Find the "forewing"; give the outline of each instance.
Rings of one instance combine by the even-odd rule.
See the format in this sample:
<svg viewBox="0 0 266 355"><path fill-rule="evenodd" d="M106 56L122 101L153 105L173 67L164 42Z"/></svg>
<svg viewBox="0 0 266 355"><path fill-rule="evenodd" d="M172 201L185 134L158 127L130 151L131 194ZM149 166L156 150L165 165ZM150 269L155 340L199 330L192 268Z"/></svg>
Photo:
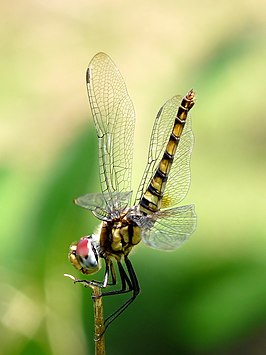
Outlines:
<svg viewBox="0 0 266 355"><path fill-rule="evenodd" d="M112 199L115 208L112 210L109 209L107 196L105 194L99 193L86 194L75 199L74 202L77 205L83 208L90 210L95 216L101 220L105 220L108 221L114 218L119 216L120 212L126 208L128 204L128 200L131 198L132 192L119 192L117 193L113 193ZM114 215L115 211L119 215L117 216Z"/></svg>
<svg viewBox="0 0 266 355"><path fill-rule="evenodd" d="M170 251L175 249L185 242L194 231L196 227L196 215L194 205L187 205L185 206L181 206L163 211L159 211L152 215L143 216L138 223L141 228L141 236L144 243L150 247L157 249Z"/></svg>
<svg viewBox="0 0 266 355"><path fill-rule="evenodd" d="M87 71L87 84L89 100L97 133L99 145L99 165L101 189L105 199L111 210L113 209L116 202L113 197L116 192L126 192L131 191L131 178L133 146L133 140L135 121L134 107L129 96L123 79L119 71L108 55L99 52L92 60Z"/></svg>

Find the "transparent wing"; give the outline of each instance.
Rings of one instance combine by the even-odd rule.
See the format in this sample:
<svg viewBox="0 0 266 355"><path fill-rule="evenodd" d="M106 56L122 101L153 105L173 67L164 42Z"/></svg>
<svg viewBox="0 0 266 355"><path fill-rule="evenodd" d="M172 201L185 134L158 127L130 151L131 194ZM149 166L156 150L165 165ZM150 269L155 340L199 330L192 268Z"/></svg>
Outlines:
<svg viewBox="0 0 266 355"><path fill-rule="evenodd" d="M155 120L152 133L148 157L148 162L143 175L136 197L136 203L140 200L151 178L154 174L162 157L174 125L176 115L182 99L182 96L175 96L166 102L159 111ZM189 115L188 116L175 156L168 179L162 202L162 208L168 208L177 205L186 195L188 191L190 183L190 169L189 167L191 154L193 146L193 135L191 125L191 119Z"/></svg>
<svg viewBox="0 0 266 355"><path fill-rule="evenodd" d="M109 210L109 206L107 203L109 197L101 193L97 193L87 194L79 197L74 200L75 204L83 208L90 210L95 216L101 220L109 221L119 216L121 212L126 208L128 204L128 200L131 198L132 192L119 192L117 193L113 193L112 198L113 206L113 210ZM118 215L116 217L115 213Z"/></svg>
<svg viewBox="0 0 266 355"><path fill-rule="evenodd" d="M90 63L86 76L89 100L96 129L98 138L99 150L99 165L101 189L108 206L112 210L117 202L114 197L116 192L127 192L131 190L131 178L133 146L133 140L135 121L134 107L129 96L123 79L119 71L108 55L102 53L97 53ZM131 198L129 193L128 198Z"/></svg>
<svg viewBox="0 0 266 355"><path fill-rule="evenodd" d="M144 243L150 247L162 250L174 250L184 243L194 231L196 227L196 215L194 205L188 205L157 212L152 215L142 216L138 222L141 228L141 236Z"/></svg>

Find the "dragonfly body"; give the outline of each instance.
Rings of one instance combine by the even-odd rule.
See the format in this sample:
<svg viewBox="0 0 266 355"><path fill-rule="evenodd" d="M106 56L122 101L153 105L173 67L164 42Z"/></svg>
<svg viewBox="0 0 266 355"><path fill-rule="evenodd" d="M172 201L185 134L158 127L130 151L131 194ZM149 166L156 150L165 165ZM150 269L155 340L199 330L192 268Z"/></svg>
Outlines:
<svg viewBox="0 0 266 355"><path fill-rule="evenodd" d="M100 243L101 253L104 258L108 258L113 257L119 261L123 256L127 256L135 245L137 245L141 240L140 231L140 227L130 219L130 210L124 216L122 215L120 219L109 222L103 222L101 227L100 236Z"/></svg>
<svg viewBox="0 0 266 355"><path fill-rule="evenodd" d="M176 116L171 134L164 153L162 158L156 171L146 191L141 199L140 204L140 210L149 213L159 211L161 206L161 202L163 198L165 189L167 182L168 177L174 158L176 150L178 146L183 129L186 122L188 112L193 106L195 102L195 96L193 91L191 90L183 99L180 105Z"/></svg>
<svg viewBox="0 0 266 355"><path fill-rule="evenodd" d="M96 233L82 238L70 246L69 258L72 264L84 274L92 274L98 271L100 267L100 259L104 260L105 266L105 272L103 281L78 280L89 285L96 285L104 288L117 285L114 261L117 266L121 282L121 288L103 292L102 296L132 292L131 297L110 316L105 321L106 327L125 310L138 294L140 289L137 277L129 258L129 252L141 241L153 248L164 250L174 250L184 242L194 232L196 225L196 216L193 205L181 206L176 206L185 196L188 190L190 182L190 171L189 166L193 143L193 137L190 118L188 113L195 103L195 93L191 90L183 99L176 96L167 101L158 112L153 129L148 157L148 161L132 207L130 205L132 195L131 188L131 174L135 117L134 109L121 74L108 56L103 53L98 53L92 60L87 71L86 77L90 104L98 137L99 147L99 166L100 178L102 193L88 194L75 199L76 204L91 211L102 222Z"/></svg>

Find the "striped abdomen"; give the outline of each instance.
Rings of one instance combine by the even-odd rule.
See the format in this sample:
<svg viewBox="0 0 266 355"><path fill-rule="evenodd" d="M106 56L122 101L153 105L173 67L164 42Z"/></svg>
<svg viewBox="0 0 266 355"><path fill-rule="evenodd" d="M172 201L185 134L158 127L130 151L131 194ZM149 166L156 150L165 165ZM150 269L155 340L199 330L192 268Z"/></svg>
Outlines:
<svg viewBox="0 0 266 355"><path fill-rule="evenodd" d="M179 107L177 113L172 131L167 145L162 158L156 171L150 182L150 183L146 191L143 195L139 203L140 207L140 211L147 213L155 212L160 210L161 204L167 181L168 177L174 158L187 117L189 111L193 106L195 102L195 93L191 89L187 95L183 98Z"/></svg>

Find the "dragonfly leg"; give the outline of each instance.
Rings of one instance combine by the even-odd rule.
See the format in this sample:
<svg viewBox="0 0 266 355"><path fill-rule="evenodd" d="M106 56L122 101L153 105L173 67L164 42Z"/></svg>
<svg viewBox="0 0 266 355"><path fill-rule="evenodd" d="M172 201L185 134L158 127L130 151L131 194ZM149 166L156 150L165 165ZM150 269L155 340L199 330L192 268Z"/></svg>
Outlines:
<svg viewBox="0 0 266 355"><path fill-rule="evenodd" d="M102 293L102 296L107 296L120 294L124 293L131 292L133 288L132 283L130 279L124 269L120 261L118 261L117 264L118 264L118 268L121 281L121 289L119 290L115 290ZM115 276L115 273L114 274Z"/></svg>
<svg viewBox="0 0 266 355"><path fill-rule="evenodd" d="M111 286L116 285L117 283L116 275L115 270L113 264L113 263L110 259L107 263L107 260L105 260L105 270L104 277L103 281L91 280L77 279L76 278L74 282L77 283L81 283L86 287L94 286L102 288L105 288L110 285ZM110 274L111 276L111 282L108 282L109 278ZM127 275L124 276L127 277Z"/></svg>
<svg viewBox="0 0 266 355"><path fill-rule="evenodd" d="M104 288L107 286L108 282L109 275L110 273L110 269L111 267L112 282L116 281L116 280L112 263L110 267L109 268L109 264L105 261L105 270L104 277L103 281L90 280L75 279L74 283L81 283L83 286L87 287L94 286L102 288Z"/></svg>
<svg viewBox="0 0 266 355"><path fill-rule="evenodd" d="M108 285L113 286L111 285L116 285L117 283L115 270L113 264L112 260L111 262L110 260L110 272L112 280L111 282L108 282Z"/></svg>
<svg viewBox="0 0 266 355"><path fill-rule="evenodd" d="M117 284L116 275L115 270L113 264L111 260L109 261L105 260L106 269L105 271L104 280L101 282L93 280L88 282L92 283L91 282L98 285L99 287L104 288L108 286L113 286ZM108 282L109 278L110 274L111 276L111 282ZM106 294L107 293L102 293L100 297ZM92 295L93 300L96 297Z"/></svg>
<svg viewBox="0 0 266 355"><path fill-rule="evenodd" d="M105 319L105 331L109 325L122 313L123 313L128 306L132 303L140 292L140 288L139 285L138 280L133 267L130 261L126 255L125 258L125 262L129 276L128 277L121 263L118 263L119 271L121 279L122 285L122 286L121 290L107 292L102 295L107 295L120 294L128 292L132 292L132 296L121 306L113 313Z"/></svg>

